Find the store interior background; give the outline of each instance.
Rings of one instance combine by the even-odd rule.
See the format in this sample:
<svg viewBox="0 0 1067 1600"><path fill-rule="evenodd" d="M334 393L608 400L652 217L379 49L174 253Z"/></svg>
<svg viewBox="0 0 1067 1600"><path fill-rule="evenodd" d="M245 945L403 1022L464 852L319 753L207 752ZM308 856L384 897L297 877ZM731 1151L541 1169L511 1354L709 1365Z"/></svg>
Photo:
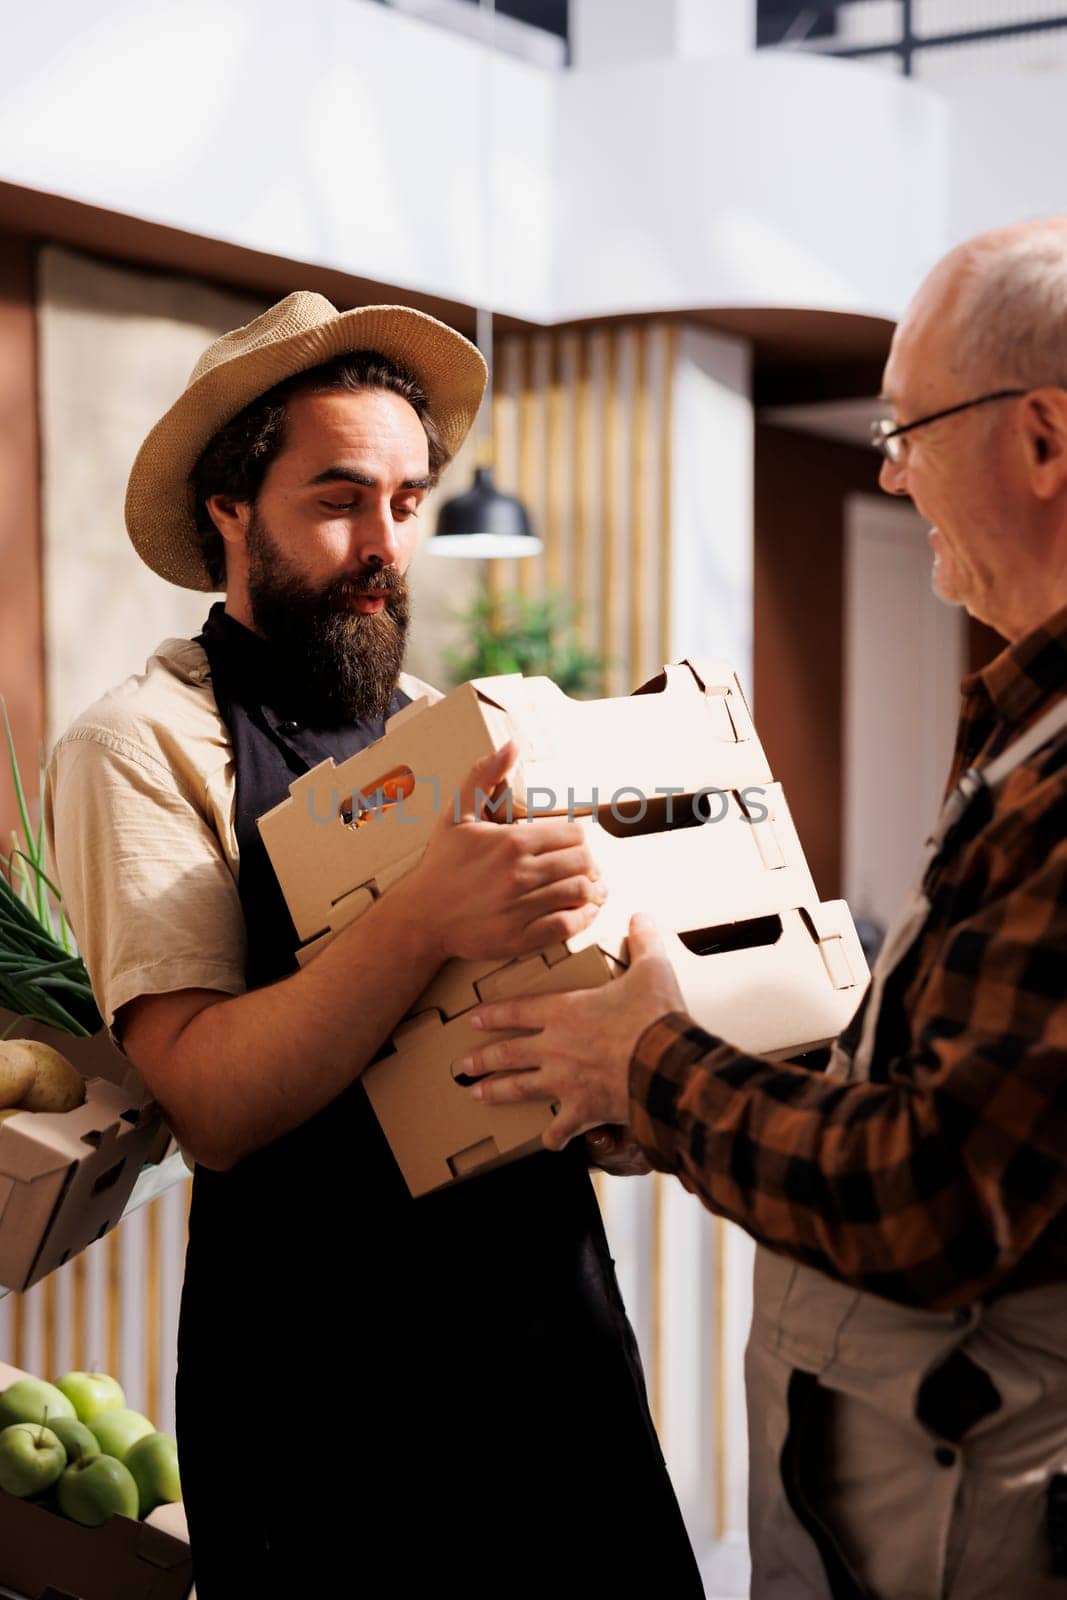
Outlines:
<svg viewBox="0 0 1067 1600"><path fill-rule="evenodd" d="M670 658L724 657L740 669L775 773L784 784L822 899L846 894L857 918L885 922L944 779L961 674L996 653L997 638L931 598L923 524L907 507L878 497L877 459L865 443L893 324L926 268L955 241L986 227L1067 209L1067 4L969 0L856 0L846 5L733 0L502 0L494 23L469 0L307 0L298 16L279 0L40 2L6 19L0 89L0 681L24 774L82 705L142 666L161 638L197 632L212 598L168 587L137 562L121 525L124 480L139 440L181 387L203 345L294 288L317 288L342 307L380 300L418 305L473 335L477 306L495 312L493 435L498 483L526 501L546 548L538 559L497 564L417 559L411 669L442 683L460 609L480 591L566 594L586 647L607 658L601 692L622 695ZM599 1186L672 1472L714 1596L746 1593L744 1425L740 1365L749 1308L747 1241L659 1177ZM131 1403L169 1428L187 1194L179 1187L30 1292L0 1299L0 1357L49 1376L93 1361L121 1376ZM467 484L474 459L469 448L449 470L436 501ZM0 777L0 839L16 821L7 773Z"/></svg>

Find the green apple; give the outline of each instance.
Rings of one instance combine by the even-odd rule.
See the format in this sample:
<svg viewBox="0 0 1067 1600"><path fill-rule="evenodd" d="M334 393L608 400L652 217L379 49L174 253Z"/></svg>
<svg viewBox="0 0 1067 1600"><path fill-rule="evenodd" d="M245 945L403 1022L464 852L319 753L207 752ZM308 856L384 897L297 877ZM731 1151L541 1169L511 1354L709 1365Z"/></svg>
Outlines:
<svg viewBox="0 0 1067 1600"><path fill-rule="evenodd" d="M59 1417L76 1418L75 1408L69 1399L55 1386L43 1380L27 1377L16 1381L0 1395L0 1429L16 1423L42 1423Z"/></svg>
<svg viewBox="0 0 1067 1600"><path fill-rule="evenodd" d="M68 1463L72 1463L84 1456L100 1454L100 1446L95 1436L87 1425L76 1419L64 1417L49 1419L48 1426L60 1440L66 1453Z"/></svg>
<svg viewBox="0 0 1067 1600"><path fill-rule="evenodd" d="M136 1520L138 1508L137 1486L131 1474L121 1462L106 1454L82 1458L66 1468L59 1479L57 1487L57 1503L62 1514L71 1520L90 1527L100 1526L117 1514Z"/></svg>
<svg viewBox="0 0 1067 1600"><path fill-rule="evenodd" d="M142 1519L160 1504L176 1502L181 1499L176 1439L163 1433L155 1432L139 1439L128 1451L124 1463L136 1481L139 1494L139 1514Z"/></svg>
<svg viewBox="0 0 1067 1600"><path fill-rule="evenodd" d="M20 1498L41 1494L60 1477L66 1467L66 1457L63 1445L51 1429L34 1424L20 1423L11 1425L0 1431L0 1488Z"/></svg>
<svg viewBox="0 0 1067 1600"><path fill-rule="evenodd" d="M103 1454L122 1461L133 1444L138 1440L156 1431L153 1424L145 1416L130 1409L123 1408L100 1413L89 1425Z"/></svg>
<svg viewBox="0 0 1067 1600"><path fill-rule="evenodd" d="M126 1407L126 1397L122 1388L115 1378L103 1373L78 1371L74 1370L57 1380L57 1386L71 1402L80 1421L87 1424L103 1411Z"/></svg>

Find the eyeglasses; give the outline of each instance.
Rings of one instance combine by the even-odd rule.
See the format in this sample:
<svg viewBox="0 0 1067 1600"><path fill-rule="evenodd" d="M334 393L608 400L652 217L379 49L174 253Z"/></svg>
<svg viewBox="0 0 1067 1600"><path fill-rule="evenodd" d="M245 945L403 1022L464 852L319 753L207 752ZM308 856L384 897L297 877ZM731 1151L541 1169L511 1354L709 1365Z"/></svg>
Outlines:
<svg viewBox="0 0 1067 1600"><path fill-rule="evenodd" d="M993 392L963 403L936 412L899 427L887 419L875 420L871 425L871 443L891 463L898 464L903 460L906 452L904 437L915 429L975 407L1005 398L1022 396L1030 391L1019 388L1012 388Z"/></svg>

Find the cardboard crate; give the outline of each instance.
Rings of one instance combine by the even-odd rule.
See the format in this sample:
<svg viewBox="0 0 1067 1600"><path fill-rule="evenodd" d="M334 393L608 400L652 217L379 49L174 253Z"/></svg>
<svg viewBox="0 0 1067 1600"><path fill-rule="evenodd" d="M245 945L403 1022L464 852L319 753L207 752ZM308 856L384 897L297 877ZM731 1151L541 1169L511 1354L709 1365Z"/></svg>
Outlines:
<svg viewBox="0 0 1067 1600"><path fill-rule="evenodd" d="M728 667L685 662L669 668L629 698L573 703L546 679L483 679L425 710L407 707L379 742L338 768L327 762L292 785L289 798L259 822L298 931L314 930L297 957L306 963L417 863L438 817L427 786L411 792L410 822L400 808L368 814L362 826L335 826L340 799L406 773L435 776L451 792L477 758L513 735L521 751L521 783L551 787L566 805L586 799L580 822L610 892L604 908L584 933L531 959L447 962L419 997L393 1040L394 1052L367 1070L362 1079L411 1190L416 1195L536 1149L551 1113L546 1106L484 1108L453 1077L454 1061L484 1041L464 1017L472 1006L498 995L558 991L604 982L623 969L630 914L643 909L660 923L689 1013L708 1030L751 1052L778 1058L796 1055L832 1040L849 1021L867 983L867 966L846 905L821 905L782 791L774 784L736 679ZM710 819L692 827L691 795L711 789ZM326 808L326 783L333 783L332 813Z"/></svg>
<svg viewBox="0 0 1067 1600"><path fill-rule="evenodd" d="M473 681L479 694L507 713L520 747L522 786L534 811L557 813L595 809L629 790L652 796L658 788L672 787L685 794L709 787L730 791L770 782L772 776L736 673L728 664L715 660L688 659L665 666L660 673L627 696L596 700L572 700L547 678L512 675Z"/></svg>
<svg viewBox="0 0 1067 1600"><path fill-rule="evenodd" d="M704 928L712 920L721 925L818 904L818 895L780 785L768 784L751 794L747 806L734 791L710 799L713 820L698 826L668 826L665 804L640 820L620 821L608 807L578 820L610 896L591 926L565 943L571 953L595 944L617 959L623 958L630 917L638 909L652 916L665 930L683 933ZM411 1015L433 1009L450 1018L475 1003L475 986L500 963L453 960L445 964L411 1008ZM372 905L377 896L365 888L349 894L336 908L336 926L297 953L301 965ZM692 815L692 797L677 797L672 806L676 825Z"/></svg>
<svg viewBox="0 0 1067 1600"><path fill-rule="evenodd" d="M573 701L548 679L514 675L466 684L435 704L419 700L388 721L384 738L337 766L331 757L291 783L289 796L257 821L300 941L306 943L343 925L359 907L419 861L443 807L454 805L456 791L475 762L515 737L521 757L512 783L515 815L525 815L527 799L538 814L593 811L636 787L648 795L668 786L690 795L705 787L731 791L771 783L771 775L736 677L727 666L675 663L630 697L588 702ZM360 795L369 801L387 781L410 787L400 805L361 808Z"/></svg>
<svg viewBox="0 0 1067 1600"><path fill-rule="evenodd" d="M394 1053L369 1066L361 1080L412 1195L417 1196L542 1149L542 1134L551 1119L552 1109L546 1103L491 1107L475 1101L462 1081L456 1081L457 1062L487 1040L462 1016L448 1020L431 1011L402 1026L393 1036ZM498 968L483 984L483 998L504 998L508 994L541 994L595 986L611 981L614 963L595 947L550 964L543 954Z"/></svg>
<svg viewBox="0 0 1067 1600"><path fill-rule="evenodd" d="M831 1043L850 1021L869 981L868 967L846 902L837 900L767 916L712 931L739 940L760 940L702 954L677 934L667 940L669 952L689 1013L700 1025L745 1052L783 1060Z"/></svg>
<svg viewBox="0 0 1067 1600"><path fill-rule="evenodd" d="M196 1600L192 1582L192 1559L187 1538L183 1538L184 1516L181 1506L160 1508L160 1515L152 1513L153 1523L115 1516L100 1528L84 1528L53 1511L0 1491L0 1583L33 1600L51 1590L78 1600ZM29 1373L0 1362L0 1391Z"/></svg>
<svg viewBox="0 0 1067 1600"><path fill-rule="evenodd" d="M60 1051L86 1078L85 1104L67 1113L19 1113L0 1122L0 1284L15 1291L28 1288L109 1231L118 1222L144 1164L160 1161L171 1138L157 1106L149 1099L135 1071L103 1030L90 1038L78 1038L25 1019L15 1037L40 1039ZM14 1021L13 1014L0 1008L0 1034Z"/></svg>
<svg viewBox="0 0 1067 1600"><path fill-rule="evenodd" d="M79 1600L188 1600L192 1587L192 1558L189 1546L156 1526L116 1515L100 1528L85 1528L57 1514L0 1491L0 1580L32 1600L50 1588Z"/></svg>
<svg viewBox="0 0 1067 1600"><path fill-rule="evenodd" d="M702 955L673 933L666 941L688 1012L703 1026L743 1050L774 1058L788 1058L832 1041L850 1020L867 982L867 964L844 901L747 920L721 931L724 940L759 939ZM484 1032L472 1028L465 1011L450 1018L432 1010L404 1024L393 1037L394 1052L369 1067L361 1079L411 1192L416 1196L538 1150L553 1109L543 1102L490 1107L475 1101L457 1074L459 1060L488 1041ZM533 957L495 966L474 981L472 1003L592 987L612 980L625 968L611 954L594 945L573 954L562 945Z"/></svg>
<svg viewBox="0 0 1067 1600"><path fill-rule="evenodd" d="M258 826L301 942L338 926L336 907L354 891L370 890L384 871L410 856L412 866L425 848L446 797L477 760L507 742L511 733L504 713L481 699L472 685L465 685L439 702L417 701L389 720L383 738L339 765L330 758L293 780L288 798L258 818ZM372 797L389 774L410 773L415 781L402 807L368 812L363 824L345 820L353 796L363 796Z"/></svg>

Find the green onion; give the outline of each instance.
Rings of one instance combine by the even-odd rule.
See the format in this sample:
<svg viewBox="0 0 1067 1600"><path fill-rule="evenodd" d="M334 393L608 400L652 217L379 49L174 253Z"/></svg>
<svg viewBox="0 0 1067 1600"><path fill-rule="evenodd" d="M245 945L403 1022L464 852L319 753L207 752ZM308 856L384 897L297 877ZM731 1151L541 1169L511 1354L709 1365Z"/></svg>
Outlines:
<svg viewBox="0 0 1067 1600"><path fill-rule="evenodd" d="M15 753L14 743L5 703L0 696L0 705L23 840L12 834L12 849L6 858L0 855L0 1005L17 1014L5 1038L22 1018L29 1018L81 1037L97 1032L102 1024L84 963L77 950L61 904L60 892L44 870L44 807L40 806L36 833L31 829L30 812ZM39 776L43 786L44 758L42 746L39 762Z"/></svg>

